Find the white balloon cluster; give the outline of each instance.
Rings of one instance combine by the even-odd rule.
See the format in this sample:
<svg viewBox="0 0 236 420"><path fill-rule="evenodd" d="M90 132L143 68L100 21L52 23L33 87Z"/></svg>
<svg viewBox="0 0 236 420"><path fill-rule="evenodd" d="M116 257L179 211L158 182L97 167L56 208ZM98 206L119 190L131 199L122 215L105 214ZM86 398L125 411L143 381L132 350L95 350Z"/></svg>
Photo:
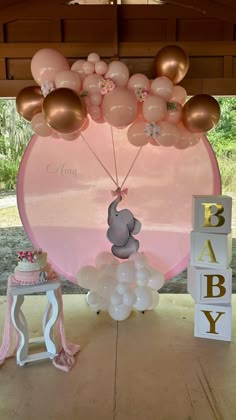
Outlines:
<svg viewBox="0 0 236 420"><path fill-rule="evenodd" d="M92 266L85 266L78 272L77 276L78 284L82 287L90 289L87 295L87 302L91 309L96 312L103 311L108 311L110 315L114 320L121 321L129 317L132 309L142 311L153 309L156 307L159 301L159 295L157 291L164 285L164 275L150 266L144 253L135 253L131 255L127 261L120 263L111 253L103 252L96 257L96 267Z"/></svg>

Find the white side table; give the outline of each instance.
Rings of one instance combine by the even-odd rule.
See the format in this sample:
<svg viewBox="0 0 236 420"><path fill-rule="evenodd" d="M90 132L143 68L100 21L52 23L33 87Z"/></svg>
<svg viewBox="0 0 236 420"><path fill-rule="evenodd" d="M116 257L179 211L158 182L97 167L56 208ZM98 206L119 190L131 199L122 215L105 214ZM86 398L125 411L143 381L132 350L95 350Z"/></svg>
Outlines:
<svg viewBox="0 0 236 420"><path fill-rule="evenodd" d="M18 286L18 285L10 287L10 291L13 297L13 302L11 310L11 317L13 324L20 336L20 341L16 356L16 360L18 365L22 366L26 363L41 360L48 358L53 359L57 352L56 344L53 338L53 328L59 316L59 304L56 291L61 287L60 281L49 281L41 284L25 286L24 285ZM47 294L48 302L43 317L42 323L43 329L43 337L38 337L29 339L27 321L21 309L21 307L24 301L24 296L34 293L42 293L43 291ZM45 342L47 352L41 352L28 355L29 344L34 343L40 343Z"/></svg>

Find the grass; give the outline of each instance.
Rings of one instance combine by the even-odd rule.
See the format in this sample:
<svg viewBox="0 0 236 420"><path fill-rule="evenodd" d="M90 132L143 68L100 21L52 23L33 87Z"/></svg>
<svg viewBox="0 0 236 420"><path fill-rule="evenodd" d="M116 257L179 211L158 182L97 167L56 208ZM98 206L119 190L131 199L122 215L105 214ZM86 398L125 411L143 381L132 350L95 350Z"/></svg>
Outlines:
<svg viewBox="0 0 236 420"><path fill-rule="evenodd" d="M10 227L17 226L22 226L22 225L17 207L7 207L9 208L0 209L0 228Z"/></svg>

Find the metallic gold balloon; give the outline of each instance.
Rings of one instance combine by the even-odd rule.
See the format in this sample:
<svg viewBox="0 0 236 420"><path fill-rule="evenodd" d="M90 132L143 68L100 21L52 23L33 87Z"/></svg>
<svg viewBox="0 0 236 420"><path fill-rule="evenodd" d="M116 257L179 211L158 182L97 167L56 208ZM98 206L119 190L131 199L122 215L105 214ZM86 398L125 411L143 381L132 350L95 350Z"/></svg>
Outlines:
<svg viewBox="0 0 236 420"><path fill-rule="evenodd" d="M51 128L60 133L65 134L69 134L74 133L79 130L82 126L84 122L86 115L86 108L84 102L76 92L70 89L66 88L60 88L53 91L47 95L44 101L43 106L43 113L48 124Z"/></svg>
<svg viewBox="0 0 236 420"><path fill-rule="evenodd" d="M220 118L220 107L218 103L212 96L205 94L199 94L194 96L187 101L183 108L182 119L183 123L188 130L194 133L204 133L210 130L215 127L218 122Z"/></svg>
<svg viewBox="0 0 236 420"><path fill-rule="evenodd" d="M16 107L19 114L24 118L29 121L31 121L34 115L41 112L42 110L42 106L44 99L44 97L41 91L40 87L34 86L30 86L22 89L19 93L16 98Z"/></svg>
<svg viewBox="0 0 236 420"><path fill-rule="evenodd" d="M162 48L157 54L155 60L155 64L156 76L164 76L168 78L175 84L179 83L185 76L188 70L189 66L189 60L187 55L183 49L176 45L170 45Z"/></svg>

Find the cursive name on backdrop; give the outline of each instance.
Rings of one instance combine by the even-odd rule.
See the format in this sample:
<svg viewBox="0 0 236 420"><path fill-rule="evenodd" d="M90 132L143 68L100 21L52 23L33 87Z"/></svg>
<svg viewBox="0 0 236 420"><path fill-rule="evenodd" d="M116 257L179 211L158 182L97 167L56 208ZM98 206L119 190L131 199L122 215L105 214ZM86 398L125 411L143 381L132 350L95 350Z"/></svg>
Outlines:
<svg viewBox="0 0 236 420"><path fill-rule="evenodd" d="M46 167L46 171L50 174L57 174L61 176L67 176L78 177L80 174L79 170L76 168L67 167L65 163L48 163Z"/></svg>

